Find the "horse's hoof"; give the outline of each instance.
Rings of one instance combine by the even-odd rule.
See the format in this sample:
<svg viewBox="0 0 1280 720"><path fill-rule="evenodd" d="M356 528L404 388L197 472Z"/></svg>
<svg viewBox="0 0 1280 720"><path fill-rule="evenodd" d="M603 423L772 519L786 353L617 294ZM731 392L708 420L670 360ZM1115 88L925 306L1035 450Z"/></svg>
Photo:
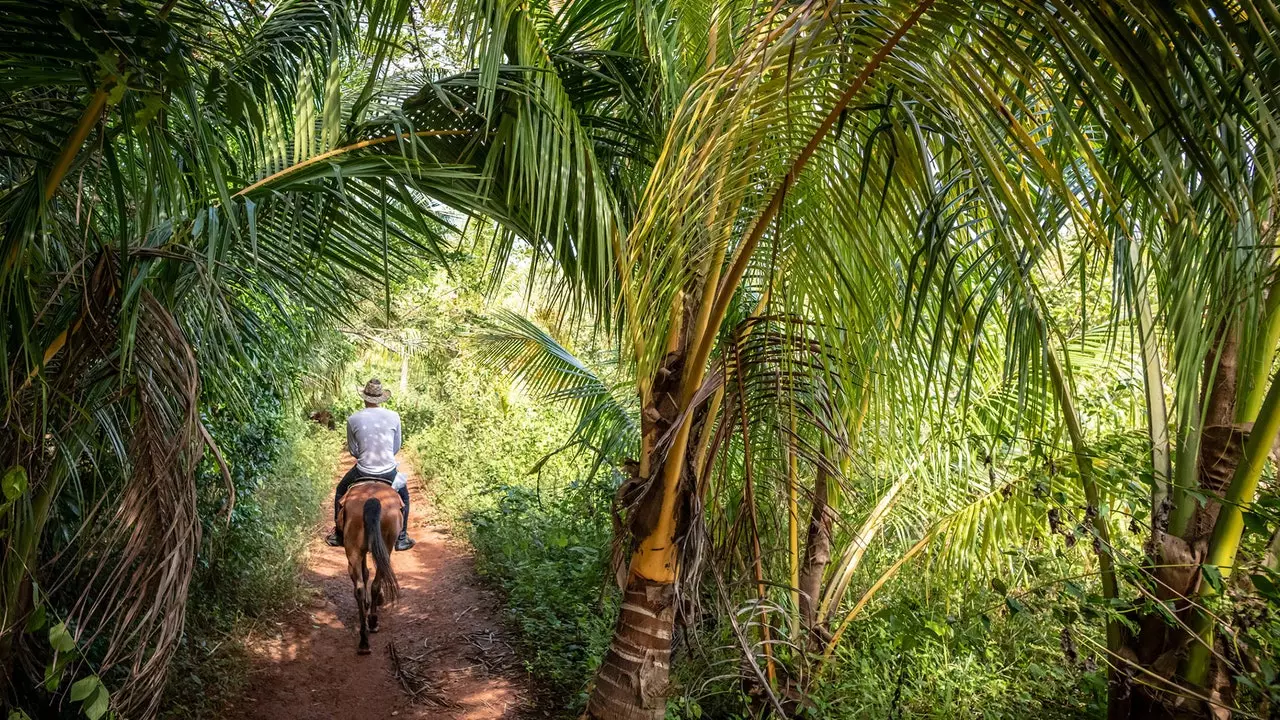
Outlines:
<svg viewBox="0 0 1280 720"><path fill-rule="evenodd" d="M371 654L371 649L367 647L362 647L358 649L357 654L363 656Z"/></svg>

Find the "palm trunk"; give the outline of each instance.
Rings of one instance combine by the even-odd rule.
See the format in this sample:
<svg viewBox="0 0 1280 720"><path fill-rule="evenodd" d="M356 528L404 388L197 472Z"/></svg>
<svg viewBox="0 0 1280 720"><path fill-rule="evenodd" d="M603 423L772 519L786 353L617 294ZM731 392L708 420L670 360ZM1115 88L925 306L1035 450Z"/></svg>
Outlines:
<svg viewBox="0 0 1280 720"><path fill-rule="evenodd" d="M590 696L586 716L598 720L661 720L665 715L665 701L675 615L675 588L679 559L678 532L686 522L687 493L697 485L688 457L693 421L683 416L703 379L706 357L690 359L689 348L700 343L710 324L712 305L724 255L723 247L707 259L695 317L689 313L695 305L678 295L673 306L664 361L647 390L648 400L642 416L642 440L644 444L640 475L647 486L630 524L633 537L639 539L629 567L623 603L613 637ZM656 464L648 455L655 448L654 440L675 432L657 477L649 477Z"/></svg>
<svg viewBox="0 0 1280 720"><path fill-rule="evenodd" d="M1170 603L1176 614L1193 632L1169 624L1162 614L1150 613L1138 619L1142 630L1126 654L1142 668L1189 687L1220 705L1184 698L1148 683L1136 683L1124 717L1135 718L1227 717L1233 689L1230 676L1212 658L1213 624L1190 598L1215 594L1211 585L1202 581L1201 564L1219 565L1223 575L1229 574L1240 541L1241 507L1251 502L1264 461L1280 426L1280 397L1275 387L1261 399L1274 352L1271 314L1276 309L1269 297L1267 321L1263 323L1262 347L1254 347L1250 357L1241 362L1238 329L1230 324L1206 359L1201 404L1205 418L1193 456L1179 455L1179 476L1194 478L1202 494L1210 499L1202 506L1183 492L1170 520L1168 533L1154 532L1150 552L1157 600ZM1179 678L1169 677L1180 663Z"/></svg>
<svg viewBox="0 0 1280 720"><path fill-rule="evenodd" d="M800 593L800 604L804 625L812 635L816 621L818 604L820 600L821 584L831 557L831 539L834 514L828 504L828 493L829 473L825 468L819 467L816 474L804 561L799 583Z"/></svg>
<svg viewBox="0 0 1280 720"><path fill-rule="evenodd" d="M1207 548L1205 565L1217 566L1223 579L1228 577L1234 565L1244 528L1243 514L1253 500L1270 450L1280 432L1280 384L1273 384L1261 406L1257 421L1250 432L1241 457L1219 510ZM1213 621L1207 613L1198 607L1193 609L1191 626L1204 642L1192 642L1184 663L1183 674L1189 682L1202 686L1211 673L1209 651L1213 644ZM1216 594L1216 588L1207 582L1200 585L1200 597L1209 598Z"/></svg>
<svg viewBox="0 0 1280 720"><path fill-rule="evenodd" d="M643 577L633 570L629 577L613 639L599 671L587 705L587 717L600 720L660 720L665 716L667 687L675 611L673 575L670 581L652 580Z"/></svg>

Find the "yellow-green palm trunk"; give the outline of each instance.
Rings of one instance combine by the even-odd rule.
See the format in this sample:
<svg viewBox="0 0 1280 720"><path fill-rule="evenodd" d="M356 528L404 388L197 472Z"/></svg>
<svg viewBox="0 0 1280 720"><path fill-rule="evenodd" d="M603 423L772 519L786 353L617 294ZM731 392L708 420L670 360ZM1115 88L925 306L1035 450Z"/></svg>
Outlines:
<svg viewBox="0 0 1280 720"><path fill-rule="evenodd" d="M1244 528L1243 511L1253 501L1266 459L1280 431L1280 383L1272 383L1245 446L1244 459L1237 468L1224 499L1209 544L1205 565L1216 566L1224 579L1230 576ZM1192 644L1183 665L1183 676L1189 681L1198 685L1203 684L1208 673L1210 652L1213 642L1213 620L1200 606L1192 616L1191 627L1203 641ZM1214 596L1217 592L1211 583L1203 582L1200 593L1202 602Z"/></svg>
<svg viewBox="0 0 1280 720"><path fill-rule="evenodd" d="M1280 287L1273 287L1268 294L1263 315L1263 333L1260 341L1254 343L1241 367L1243 372L1238 384L1238 393L1236 409L1236 421L1241 423L1255 421L1259 414L1264 400L1266 387L1277 345L1280 345Z"/></svg>

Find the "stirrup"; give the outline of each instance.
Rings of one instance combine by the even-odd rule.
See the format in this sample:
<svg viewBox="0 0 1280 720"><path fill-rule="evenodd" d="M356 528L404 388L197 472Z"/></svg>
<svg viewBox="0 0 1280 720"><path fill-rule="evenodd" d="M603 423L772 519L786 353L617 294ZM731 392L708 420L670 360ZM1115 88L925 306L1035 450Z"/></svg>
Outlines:
<svg viewBox="0 0 1280 720"><path fill-rule="evenodd" d="M335 531L329 534L325 539L325 542L332 547L343 547L344 544L339 532Z"/></svg>

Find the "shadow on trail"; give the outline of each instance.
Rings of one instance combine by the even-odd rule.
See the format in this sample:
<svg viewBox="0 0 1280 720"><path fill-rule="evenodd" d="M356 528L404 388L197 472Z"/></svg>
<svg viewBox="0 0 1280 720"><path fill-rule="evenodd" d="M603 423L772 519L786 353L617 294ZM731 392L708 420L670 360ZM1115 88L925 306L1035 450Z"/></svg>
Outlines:
<svg viewBox="0 0 1280 720"><path fill-rule="evenodd" d="M466 549L450 542L442 528L428 525L424 516L431 513L413 468L401 465L409 478L412 501L411 533L418 542L410 552L393 552L392 559L401 587L400 601L381 612L381 630L370 637L372 655L357 656L358 628L357 609L342 549L328 547L318 538L312 543L305 580L316 592L313 601L249 643L254 662L245 693L230 713L230 717L300 720L383 718L485 720L515 720L531 703L532 691L499 621L499 602L478 580ZM354 462L348 455L343 461L338 477Z"/></svg>

